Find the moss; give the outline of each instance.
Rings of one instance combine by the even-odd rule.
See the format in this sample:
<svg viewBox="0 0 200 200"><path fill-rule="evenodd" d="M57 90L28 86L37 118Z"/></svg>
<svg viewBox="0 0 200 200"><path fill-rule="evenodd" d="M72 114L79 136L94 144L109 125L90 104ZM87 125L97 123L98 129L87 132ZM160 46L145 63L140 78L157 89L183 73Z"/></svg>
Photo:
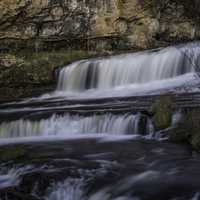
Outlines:
<svg viewBox="0 0 200 200"><path fill-rule="evenodd" d="M170 137L170 141L180 143L185 142L192 145L193 148L199 151L200 151L200 109L198 108L193 109L189 108L191 109L182 109L181 113L181 117L177 123L175 124L173 124L172 130L171 130L169 135Z"/></svg>
<svg viewBox="0 0 200 200"><path fill-rule="evenodd" d="M55 85L56 81L56 77L54 76L54 72L56 68L64 66L76 60L87 58L93 56L93 53L87 51L75 50L58 50L60 51L42 52L35 53L28 51L21 51L17 53L7 54L9 53L4 53L0 54L1 61L0 64L0 99L5 100L4 96L11 96L15 98L27 96L23 94L28 90L32 91L32 88L41 87L45 87L48 85ZM8 98L9 101L13 99ZM27 95L30 96L30 94Z"/></svg>
<svg viewBox="0 0 200 200"><path fill-rule="evenodd" d="M193 146L193 148L200 152L200 134L196 134L192 137L191 141L191 145Z"/></svg>
<svg viewBox="0 0 200 200"><path fill-rule="evenodd" d="M160 96L153 105L150 111L154 113L153 120L154 125L156 130L161 130L167 128L171 125L172 119L172 113L173 115L172 106L173 101L172 97L168 96Z"/></svg>
<svg viewBox="0 0 200 200"><path fill-rule="evenodd" d="M53 81L53 70L57 67L66 65L73 61L77 59L84 58L88 56L88 53L83 51L75 51L71 52L67 51L61 51L57 52L49 52L31 53L21 52L17 54L14 55L10 55L9 58L12 58L12 64L8 67L3 67L5 68L2 72L0 76L1 80L1 86L6 85L6 86L10 84L10 85L15 84L13 85L30 84L48 84ZM8 54L3 56L8 57Z"/></svg>
<svg viewBox="0 0 200 200"><path fill-rule="evenodd" d="M188 139L192 146L192 147L198 151L200 151L200 109L196 109L188 111L187 110L186 116L185 125L189 134L190 137Z"/></svg>

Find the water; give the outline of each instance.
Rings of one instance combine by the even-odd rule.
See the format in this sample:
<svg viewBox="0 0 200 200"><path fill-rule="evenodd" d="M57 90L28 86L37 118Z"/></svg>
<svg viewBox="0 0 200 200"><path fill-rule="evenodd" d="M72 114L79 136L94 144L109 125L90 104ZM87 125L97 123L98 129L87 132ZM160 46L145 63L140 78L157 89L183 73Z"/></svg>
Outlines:
<svg viewBox="0 0 200 200"><path fill-rule="evenodd" d="M0 179L0 190L1 198L10 200L17 199L21 200L20 197L25 197L25 199L54 200L99 200L103 199L108 200L133 200L153 200L157 199L168 200L178 199L185 200L198 200L200 190L199 186L200 182L199 168L200 160L198 157L191 157L191 153L182 145L167 143L162 143L158 141L141 139L132 140L104 141L100 138L91 138L77 139L69 140L67 139L58 141L55 137L51 142L43 141L23 143L4 145L1 146L1 151L5 152L22 150L20 154L14 153L16 157L14 161L4 155L4 168L1 164ZM2 156L0 160L2 164Z"/></svg>
<svg viewBox="0 0 200 200"><path fill-rule="evenodd" d="M18 185L19 181L20 171L22 170L16 169L12 169L8 170L6 169L5 171L1 170L0 173L0 188L5 188Z"/></svg>
<svg viewBox="0 0 200 200"><path fill-rule="evenodd" d="M107 58L87 60L76 62L62 69L60 73L57 89L58 91L73 92L79 92L91 89L102 90L114 88L122 86L135 85L140 85L151 82L159 80L170 79L184 74L189 73L195 72L200 63L200 57L199 59L200 51L199 47L197 44L190 47L170 47L159 51L138 53L121 55Z"/></svg>
<svg viewBox="0 0 200 200"><path fill-rule="evenodd" d="M61 69L56 90L49 94L45 94L38 98L27 99L22 102L0 105L0 146L0 161L3 162L3 167L0 171L0 199L5 200L20 199L22 194L24 199L55 200L150 200L158 199L169 200L179 199L184 200L193 199L198 200L200 195L199 157L193 157L187 147L155 140L159 137L159 132L155 133L153 123L150 115L144 112L147 108L134 97L130 102L124 102L114 97L124 97L159 94L199 92L200 81L199 77L200 61L200 42L189 43L189 44L142 52L78 61ZM178 110L173 116L172 125L176 124L182 116ZM133 109L138 105L142 107L133 113ZM109 96L111 102L104 101Z"/></svg>
<svg viewBox="0 0 200 200"><path fill-rule="evenodd" d="M146 135L153 133L153 126L151 120L147 119L146 125L140 125L145 127L139 127L139 122L141 119L141 115L130 115L132 114L120 115L107 114L101 115L95 115L86 117L77 115L71 115L67 114L63 116L58 115L54 115L47 119L43 119L38 121L34 121L22 119L15 121L9 122L5 122L0 125L0 138L6 138L32 136L43 136L62 135L64 136L76 134L92 134L90 133L99 134L103 133L119 135L132 134L139 134L139 130L140 128L144 129L143 134Z"/></svg>
<svg viewBox="0 0 200 200"><path fill-rule="evenodd" d="M62 183L53 184L50 189L49 187L47 194L48 193L45 198L45 200L78 200L83 199L83 197L82 184L83 184L81 179L70 179L70 178L66 180Z"/></svg>
<svg viewBox="0 0 200 200"><path fill-rule="evenodd" d="M154 94L163 94L171 91L178 92L199 91L200 80L197 73L200 65L200 44L197 42L186 45L165 48L160 50L148 51L138 53L126 54L104 58L91 59L75 62L61 70L56 91L50 95L52 99L62 96L67 99L88 99L92 98L95 99L108 97L127 96ZM118 135L121 134L138 134L140 128L145 129L143 135L152 134L149 127L150 119L146 120L146 125L139 125L138 115L114 115L110 114L100 115L93 114L88 117L83 115L72 115L66 114L61 116L56 114L47 118L38 120L25 120L27 113L35 112L39 112L43 113L49 111L54 112L57 110L65 109L68 105L63 104L59 105L59 100L54 106L44 105L45 100L48 94L35 100L38 106L31 107L31 104L24 105L24 107L9 108L5 109L0 109L0 112L5 114L14 113L12 114L22 113L23 118L16 120L11 120L7 122L2 121L0 125L0 137L9 138L15 137L34 136L62 135L75 134L105 133ZM84 104L80 104L80 107L84 107ZM39 106L41 102L43 105Z"/></svg>

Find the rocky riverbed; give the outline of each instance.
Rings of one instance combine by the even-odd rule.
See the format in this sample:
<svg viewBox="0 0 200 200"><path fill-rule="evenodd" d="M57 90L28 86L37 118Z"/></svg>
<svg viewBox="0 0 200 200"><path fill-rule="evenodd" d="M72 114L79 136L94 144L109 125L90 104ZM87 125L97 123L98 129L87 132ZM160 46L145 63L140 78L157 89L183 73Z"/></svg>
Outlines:
<svg viewBox="0 0 200 200"><path fill-rule="evenodd" d="M97 137L93 136L89 138L83 136L79 138L67 139L49 138L48 141L35 141L21 140L6 143L6 140L1 141L0 160L1 160L0 183L0 192L2 200L7 199L25 200L33 199L37 200L52 199L58 200L71 199L116 199L120 198L125 199L167 199L198 199L199 195L200 176L199 171L200 158L188 145L180 145L150 140L145 140L141 138L102 136Z"/></svg>

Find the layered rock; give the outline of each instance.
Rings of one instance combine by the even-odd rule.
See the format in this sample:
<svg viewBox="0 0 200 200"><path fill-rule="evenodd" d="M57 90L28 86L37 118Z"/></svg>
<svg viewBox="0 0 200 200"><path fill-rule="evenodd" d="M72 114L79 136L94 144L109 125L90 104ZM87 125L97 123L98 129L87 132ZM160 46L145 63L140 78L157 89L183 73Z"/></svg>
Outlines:
<svg viewBox="0 0 200 200"><path fill-rule="evenodd" d="M24 42L22 46L34 47L35 49L46 48L44 43L52 42L66 47L75 48L79 47L93 49L131 49L136 47L145 48L168 44L172 41L197 39L200 34L200 29L198 21L199 5L198 1L194 0L189 2L178 0L169 0L167 1L159 0L71 0L3 0L0 3L0 29L1 49L11 47L7 44L19 44L18 47L22 44L22 40L29 40L28 44ZM102 43L99 45L99 40Z"/></svg>
<svg viewBox="0 0 200 200"><path fill-rule="evenodd" d="M50 78L54 68L67 63L75 59L66 59L66 56L70 54L71 50L78 49L84 50L84 56L77 56L76 59L82 58L90 52L97 52L98 55L111 52L144 49L169 45L174 42L185 41L196 39L200 37L199 8L200 4L198 0L187 1L181 0L81 0L2 0L0 3L0 85L1 95L8 92L8 96L12 95L16 96L16 92L13 93L13 87L17 87L22 88L18 94L23 93L24 85L39 85L48 84L54 80ZM58 59L53 60L56 50L61 50L61 55L58 55ZM32 57L26 55L28 51L30 55L34 53ZM39 53L46 50L46 55ZM62 52L67 52L65 57ZM51 51L54 51L53 58ZM41 69L41 73L37 72Z"/></svg>

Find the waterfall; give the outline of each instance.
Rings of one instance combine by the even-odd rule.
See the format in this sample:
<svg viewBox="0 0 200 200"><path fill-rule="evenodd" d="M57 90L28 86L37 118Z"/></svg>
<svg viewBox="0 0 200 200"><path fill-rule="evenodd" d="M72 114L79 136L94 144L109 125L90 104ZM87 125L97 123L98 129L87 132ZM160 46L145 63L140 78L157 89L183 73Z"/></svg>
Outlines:
<svg viewBox="0 0 200 200"><path fill-rule="evenodd" d="M196 71L196 67L200 65L200 47L199 43L193 43L183 46L169 47L161 50L149 51L138 53L126 54L117 56L113 56L106 58L92 59L76 62L64 68L60 72L59 79L57 89L57 91L79 92L91 89L97 89L97 90L114 88L120 86L127 86L133 84L142 84L147 83L158 80L162 80L177 77L177 76Z"/></svg>
<svg viewBox="0 0 200 200"><path fill-rule="evenodd" d="M167 132L173 131L182 120L182 111L188 111L189 106L194 103L195 109L198 105L199 93L186 96L178 95L174 98L173 108L175 112L172 117L171 126L167 129L155 132L152 120L154 113L153 105L155 96L136 98L136 91L142 91L147 96L149 89L162 90L167 87L189 86L190 81L190 89L196 86L194 82L198 74L200 65L200 42L141 53L127 54L103 58L84 60L73 63L60 71L57 89L53 94L48 94L47 98L40 98L28 99L22 102L7 103L0 105L0 143L1 147L0 154L0 199L21 199L66 200L115 200L164 199L187 199L196 200L200 198L199 185L200 187L199 166L200 160L197 154L191 154L191 149L184 145L171 144L167 141L163 142L151 140L146 142L146 139L166 139ZM114 98L115 93L125 98ZM64 93L64 98L55 93ZM83 92L87 99L83 99ZM96 101L98 97L103 99ZM77 95L78 100L73 97ZM129 138L136 138L134 141ZM126 98L126 93L130 98ZM90 99L93 94L94 99ZM106 99L106 95L110 97Z"/></svg>
<svg viewBox="0 0 200 200"><path fill-rule="evenodd" d="M147 120L144 124L140 122L141 116L140 114L136 115L129 114L121 115L106 114L102 115L96 115L85 117L77 115L71 115L67 114L63 116L54 115L47 119L43 119L39 121L34 121L22 119L10 122L3 122L0 126L0 137L3 138L21 137L30 136L42 136L57 135L61 135L66 136L64 135L85 134L89 134L93 133L96 134L105 133L117 135L132 134L141 134L145 135L153 132L151 120L147 118Z"/></svg>
<svg viewBox="0 0 200 200"><path fill-rule="evenodd" d="M195 88L194 85L200 83L195 81L193 75L197 72L200 65L200 46L198 42L189 44L142 52L92 59L84 60L76 62L62 69L59 74L58 86L56 91L66 92L78 94L75 98L94 98L121 96L135 95L141 91L146 95L151 90L160 91L164 91L166 85L171 88L176 87L187 86L191 83L189 88ZM150 119L140 120L141 115L126 114L116 115L110 114L86 116L82 116L66 114L62 116L54 115L47 119L41 119L40 121L23 119L19 119L15 121L0 123L0 137L12 137L35 136L63 135L76 134L104 133L113 134L140 134L145 135L150 133L152 129L152 124ZM60 105L59 103L52 107L44 107L44 110L52 110ZM38 102L42 101L42 98L38 98ZM140 121L145 121L145 125ZM36 107L42 110L42 107ZM22 111L20 107L18 110Z"/></svg>

